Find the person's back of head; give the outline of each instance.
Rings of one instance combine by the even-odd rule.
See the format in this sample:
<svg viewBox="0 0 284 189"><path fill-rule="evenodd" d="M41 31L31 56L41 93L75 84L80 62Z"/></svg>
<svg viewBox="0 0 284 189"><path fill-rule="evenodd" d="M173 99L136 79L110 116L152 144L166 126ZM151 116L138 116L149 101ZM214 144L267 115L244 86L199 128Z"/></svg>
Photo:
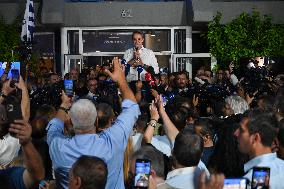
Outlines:
<svg viewBox="0 0 284 189"><path fill-rule="evenodd" d="M236 95L231 95L233 96L230 96L225 99L226 103L228 103L232 110L233 110L234 114L241 114L245 112L245 111L249 109L248 102L247 104L246 100L241 97Z"/></svg>
<svg viewBox="0 0 284 189"><path fill-rule="evenodd" d="M181 106L178 105L174 103L166 106L166 111L169 117L172 122L176 127L176 128L180 131L185 128L187 121L189 110L188 108Z"/></svg>
<svg viewBox="0 0 284 189"><path fill-rule="evenodd" d="M258 104L257 102L258 108L259 108L265 111L272 111L273 109L273 105L275 100L273 96L265 95L262 96L258 98Z"/></svg>
<svg viewBox="0 0 284 189"><path fill-rule="evenodd" d="M196 133L200 134L200 136L204 139L204 143L206 143L209 139L213 144L213 140L214 134L213 127L209 119L204 118L200 119L202 118L198 119L197 119L194 124L194 128Z"/></svg>
<svg viewBox="0 0 284 189"><path fill-rule="evenodd" d="M188 167L197 166L201 158L201 156L203 152L203 145L204 147L203 139L197 134L191 130L189 129L184 129L177 135L175 141L173 151L174 166Z"/></svg>
<svg viewBox="0 0 284 189"><path fill-rule="evenodd" d="M280 128L278 132L277 138L278 144L278 149L277 153L278 157L284 160L284 128Z"/></svg>
<svg viewBox="0 0 284 189"><path fill-rule="evenodd" d="M238 149L238 142L236 137L234 137L234 132L239 128L239 124L241 117L240 115L235 115L227 118L221 121L218 120L216 126L218 126L217 131L217 136L218 140L217 140L215 145L214 152L209 161L208 166L210 172L220 172L224 173L226 177L240 177L244 175L244 171L243 166L248 161L248 157L246 154L242 154Z"/></svg>
<svg viewBox="0 0 284 189"><path fill-rule="evenodd" d="M69 188L72 189L104 189L106 185L108 173L108 171L106 163L101 159L97 157L93 156L81 156L73 165L69 175L70 175Z"/></svg>
<svg viewBox="0 0 284 189"><path fill-rule="evenodd" d="M109 104L105 103L101 103L96 106L97 112L98 122L97 129L99 130L103 130L107 128L111 125L112 119L113 119L115 115L112 108Z"/></svg>
<svg viewBox="0 0 284 189"><path fill-rule="evenodd" d="M97 113L95 105L89 100L85 99L81 99L77 101L71 106L70 113L70 115L74 130L79 130L84 131L93 129L95 126L96 119L97 117Z"/></svg>
<svg viewBox="0 0 284 189"><path fill-rule="evenodd" d="M140 115L137 121L136 122L135 128L136 128L138 133L142 133L142 135L145 131L147 127L148 120L148 116L146 115Z"/></svg>

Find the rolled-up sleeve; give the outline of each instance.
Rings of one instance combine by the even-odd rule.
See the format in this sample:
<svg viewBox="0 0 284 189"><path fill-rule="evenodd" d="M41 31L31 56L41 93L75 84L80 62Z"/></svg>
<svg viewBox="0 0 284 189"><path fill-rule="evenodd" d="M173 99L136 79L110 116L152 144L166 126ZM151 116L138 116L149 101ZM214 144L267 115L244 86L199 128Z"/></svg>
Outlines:
<svg viewBox="0 0 284 189"><path fill-rule="evenodd" d="M140 112L138 104L130 100L124 100L122 103L122 111L115 121L115 123L108 129L104 132L106 135L110 137L112 145L116 144L124 148L127 144L128 139L132 131L134 125L137 120L139 115L140 115Z"/></svg>
<svg viewBox="0 0 284 189"><path fill-rule="evenodd" d="M47 141L48 145L50 145L53 139L57 137L63 138L65 137L64 134L64 122L61 120L57 118L55 118L51 120L48 124L47 129L46 127L47 133Z"/></svg>

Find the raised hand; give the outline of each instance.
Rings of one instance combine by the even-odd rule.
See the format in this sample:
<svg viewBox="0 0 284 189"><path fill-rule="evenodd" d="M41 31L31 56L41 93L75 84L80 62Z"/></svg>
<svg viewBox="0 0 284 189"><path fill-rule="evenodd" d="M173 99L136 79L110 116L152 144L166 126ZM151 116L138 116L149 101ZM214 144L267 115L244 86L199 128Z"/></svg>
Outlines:
<svg viewBox="0 0 284 189"><path fill-rule="evenodd" d="M12 122L10 125L9 132L10 132L14 133L16 138L18 138L21 145L25 145L26 144L31 140L32 128L30 124L26 121L22 120L15 120L13 124Z"/></svg>
<svg viewBox="0 0 284 189"><path fill-rule="evenodd" d="M114 67L114 71L112 72L110 72L110 71L106 69L105 72L111 77L113 81L120 83L121 82L126 82L125 77L125 70L124 65L123 67L120 63L120 59L119 61L118 57L114 57L114 59L112 61Z"/></svg>
<svg viewBox="0 0 284 189"><path fill-rule="evenodd" d="M16 85L15 86L19 89L23 91L27 91L27 88L25 83L22 77L20 75L19 80L19 82L14 84Z"/></svg>
<svg viewBox="0 0 284 189"><path fill-rule="evenodd" d="M152 119L158 121L159 119L159 113L155 104L153 100L149 107L151 118Z"/></svg>
<svg viewBox="0 0 284 189"><path fill-rule="evenodd" d="M194 94L192 101L193 106L196 107L197 106L199 101L199 97Z"/></svg>
<svg viewBox="0 0 284 189"><path fill-rule="evenodd" d="M10 86L12 79L10 78L9 80L4 82L2 89L3 94L6 95L10 94L10 93L16 89L17 88L13 88Z"/></svg>

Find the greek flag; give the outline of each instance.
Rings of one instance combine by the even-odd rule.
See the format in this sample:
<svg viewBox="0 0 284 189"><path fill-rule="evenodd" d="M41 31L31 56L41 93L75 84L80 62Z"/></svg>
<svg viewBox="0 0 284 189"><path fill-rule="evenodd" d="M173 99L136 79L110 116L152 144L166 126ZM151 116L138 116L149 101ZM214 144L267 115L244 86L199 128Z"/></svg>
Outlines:
<svg viewBox="0 0 284 189"><path fill-rule="evenodd" d="M33 35L35 26L34 19L34 11L33 0L27 0L25 12L23 22L21 35L21 39L22 41L31 42L33 39Z"/></svg>

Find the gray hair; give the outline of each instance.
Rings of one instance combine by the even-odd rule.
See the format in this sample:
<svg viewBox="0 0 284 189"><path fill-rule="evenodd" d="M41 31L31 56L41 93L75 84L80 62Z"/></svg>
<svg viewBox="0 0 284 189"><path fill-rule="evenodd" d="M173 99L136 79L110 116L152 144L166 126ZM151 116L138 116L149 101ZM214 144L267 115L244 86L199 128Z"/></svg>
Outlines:
<svg viewBox="0 0 284 189"><path fill-rule="evenodd" d="M87 99L80 99L73 104L70 110L70 115L74 130L75 129L86 130L91 128L94 127L95 121L96 123L97 113L95 105L89 100Z"/></svg>
<svg viewBox="0 0 284 189"><path fill-rule="evenodd" d="M234 113L235 114L241 114L245 112L245 111L249 109L248 102L247 104L246 100L241 97L236 95L234 95L227 97L225 100L225 102L230 106Z"/></svg>

